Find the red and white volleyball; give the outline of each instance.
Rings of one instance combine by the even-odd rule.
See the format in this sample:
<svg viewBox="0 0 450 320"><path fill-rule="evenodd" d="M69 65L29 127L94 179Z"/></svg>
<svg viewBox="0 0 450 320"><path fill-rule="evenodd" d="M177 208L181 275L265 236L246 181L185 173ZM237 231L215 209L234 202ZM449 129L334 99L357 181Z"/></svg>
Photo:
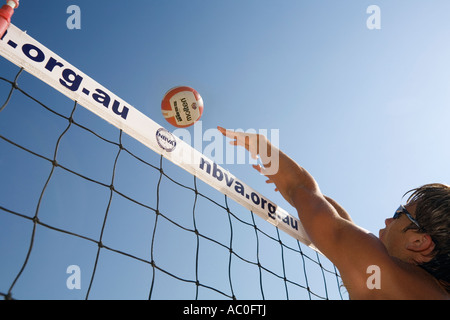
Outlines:
<svg viewBox="0 0 450 320"><path fill-rule="evenodd" d="M179 128L185 128L193 125L201 118L203 111L203 100L199 93L195 89L185 86L181 86L170 89L165 95L162 101L161 108L164 118L172 125Z"/></svg>

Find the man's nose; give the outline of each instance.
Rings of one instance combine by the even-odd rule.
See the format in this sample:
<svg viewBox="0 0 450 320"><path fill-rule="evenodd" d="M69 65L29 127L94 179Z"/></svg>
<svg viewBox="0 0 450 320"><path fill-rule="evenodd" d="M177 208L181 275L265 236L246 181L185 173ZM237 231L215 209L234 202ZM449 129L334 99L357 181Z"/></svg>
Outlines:
<svg viewBox="0 0 450 320"><path fill-rule="evenodd" d="M385 220L385 225L387 226L395 219L393 218L389 218Z"/></svg>

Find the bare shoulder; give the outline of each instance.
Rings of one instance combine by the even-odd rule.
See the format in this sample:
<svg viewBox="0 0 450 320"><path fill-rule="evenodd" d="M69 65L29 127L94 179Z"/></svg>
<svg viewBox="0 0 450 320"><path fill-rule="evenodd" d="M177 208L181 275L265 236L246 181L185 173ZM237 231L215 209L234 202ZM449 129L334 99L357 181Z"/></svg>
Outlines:
<svg viewBox="0 0 450 320"><path fill-rule="evenodd" d="M434 277L418 266L404 262L394 257L390 256L382 242L374 235L348 221L342 221L343 227L347 231L340 234L345 238L338 241L343 246L336 248L335 254L331 255L340 273L345 286L349 293L351 299L364 299L403 300L422 300L429 299L433 300L450 299L449 295Z"/></svg>
<svg viewBox="0 0 450 320"><path fill-rule="evenodd" d="M300 192L294 193L293 202L312 242L339 270L342 280L351 298L358 299L449 299L447 292L438 283L435 278L416 265L406 263L394 257L395 252L389 251L384 243L377 237L348 219L332 202L319 193L315 192Z"/></svg>
<svg viewBox="0 0 450 320"><path fill-rule="evenodd" d="M406 263L395 258L389 257L386 261L379 266L375 265L367 270L366 279L365 284L360 281L357 283L350 283L348 288L351 299L358 300L362 299L367 300L450 300L450 296L434 277L418 266Z"/></svg>

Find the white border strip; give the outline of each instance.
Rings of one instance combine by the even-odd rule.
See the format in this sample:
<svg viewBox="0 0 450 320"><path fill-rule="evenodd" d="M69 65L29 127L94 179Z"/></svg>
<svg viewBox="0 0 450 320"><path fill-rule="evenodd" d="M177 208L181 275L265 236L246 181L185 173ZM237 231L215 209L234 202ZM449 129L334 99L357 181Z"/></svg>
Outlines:
<svg viewBox="0 0 450 320"><path fill-rule="evenodd" d="M11 24L7 32L0 41L0 54L10 61L46 83L63 94L134 138L143 144L205 182L270 223L311 248L315 249L298 219L290 215L284 210L239 180L226 170L216 164L202 154L136 109L51 51L15 26Z"/></svg>

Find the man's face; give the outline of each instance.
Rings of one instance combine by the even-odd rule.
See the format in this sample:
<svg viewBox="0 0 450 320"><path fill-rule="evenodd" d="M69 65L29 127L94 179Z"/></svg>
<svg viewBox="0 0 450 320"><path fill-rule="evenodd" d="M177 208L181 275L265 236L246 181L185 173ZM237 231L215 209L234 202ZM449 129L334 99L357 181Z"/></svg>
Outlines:
<svg viewBox="0 0 450 320"><path fill-rule="evenodd" d="M416 232L413 230L403 231L412 223L405 214L401 214L397 219L391 218L386 219L385 222L386 227L379 230L379 238L385 246L390 256L396 257L404 261L409 261L409 255L407 247L410 232ZM408 205L410 206L405 206L408 211L415 218L415 205Z"/></svg>

